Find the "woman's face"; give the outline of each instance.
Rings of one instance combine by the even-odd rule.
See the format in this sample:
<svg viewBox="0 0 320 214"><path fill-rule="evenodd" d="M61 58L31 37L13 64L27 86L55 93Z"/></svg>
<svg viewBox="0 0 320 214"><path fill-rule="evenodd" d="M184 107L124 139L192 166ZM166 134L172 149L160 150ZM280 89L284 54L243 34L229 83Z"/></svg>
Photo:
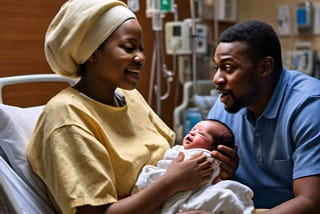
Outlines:
<svg viewBox="0 0 320 214"><path fill-rule="evenodd" d="M143 38L141 26L137 20L133 19L130 19L120 25L118 29L112 33L110 37L106 40L102 47L97 50L90 59L93 63L94 69L88 72L88 77L95 79L95 83L99 84L106 89L114 90L118 87L124 89L131 90L135 88L140 77L141 69L145 61L145 57L143 53Z"/></svg>

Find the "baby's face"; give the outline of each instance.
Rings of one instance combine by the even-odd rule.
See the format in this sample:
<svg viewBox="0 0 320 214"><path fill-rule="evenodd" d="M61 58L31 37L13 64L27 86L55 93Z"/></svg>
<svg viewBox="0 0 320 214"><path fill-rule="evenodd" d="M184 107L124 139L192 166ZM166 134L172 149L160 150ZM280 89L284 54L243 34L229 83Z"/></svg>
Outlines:
<svg viewBox="0 0 320 214"><path fill-rule="evenodd" d="M184 137L183 141L183 145L185 149L200 148L210 150L212 150L212 143L213 141L211 133L212 129L213 129L212 122L208 121L202 121L198 123L197 123L188 134Z"/></svg>

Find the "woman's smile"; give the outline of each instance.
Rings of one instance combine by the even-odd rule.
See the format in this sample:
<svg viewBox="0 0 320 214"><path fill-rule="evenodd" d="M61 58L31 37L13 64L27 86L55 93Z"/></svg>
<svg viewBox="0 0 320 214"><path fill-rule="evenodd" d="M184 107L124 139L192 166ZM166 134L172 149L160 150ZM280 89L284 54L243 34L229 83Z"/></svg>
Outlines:
<svg viewBox="0 0 320 214"><path fill-rule="evenodd" d="M126 72L126 74L136 80L139 80L140 78L140 70L134 69L127 69Z"/></svg>

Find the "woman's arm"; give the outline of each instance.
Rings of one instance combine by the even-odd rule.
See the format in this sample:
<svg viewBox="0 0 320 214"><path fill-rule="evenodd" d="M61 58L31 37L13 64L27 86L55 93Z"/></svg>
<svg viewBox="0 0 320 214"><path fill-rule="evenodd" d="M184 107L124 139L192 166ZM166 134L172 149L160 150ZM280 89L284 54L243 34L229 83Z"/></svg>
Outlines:
<svg viewBox="0 0 320 214"><path fill-rule="evenodd" d="M184 157L184 153L180 153L179 155L172 163L165 174L159 178L159 179L142 190L126 198L112 204L107 207L103 206L96 207L90 206L77 207L77 213L97 213L114 214L131 213L148 214L152 213L160 207L169 197L178 192L192 189L202 187L210 181L213 170L211 167L212 163L212 159L207 159L205 155L200 154L193 159L183 161Z"/></svg>

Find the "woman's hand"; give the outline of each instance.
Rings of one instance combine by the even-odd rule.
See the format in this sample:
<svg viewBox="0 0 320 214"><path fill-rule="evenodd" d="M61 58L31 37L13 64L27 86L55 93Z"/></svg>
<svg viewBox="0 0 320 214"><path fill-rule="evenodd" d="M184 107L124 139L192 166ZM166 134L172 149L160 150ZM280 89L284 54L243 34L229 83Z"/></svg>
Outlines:
<svg viewBox="0 0 320 214"><path fill-rule="evenodd" d="M201 187L208 183L211 179L211 174L212 176L213 170L212 165L213 159L209 158L209 159L202 153L197 154L192 159L184 160L184 154L180 153L179 155L169 166L166 173L162 177L165 182L170 182L170 186L175 190L174 192L184 191L193 189Z"/></svg>
<svg viewBox="0 0 320 214"><path fill-rule="evenodd" d="M215 150L211 152L212 157L221 161L220 168L221 173L220 174L221 179L225 180L228 179L232 178L234 175L239 163L239 158L237 152L238 147L236 145L234 149L232 149L226 146L220 145L218 146L218 150Z"/></svg>

